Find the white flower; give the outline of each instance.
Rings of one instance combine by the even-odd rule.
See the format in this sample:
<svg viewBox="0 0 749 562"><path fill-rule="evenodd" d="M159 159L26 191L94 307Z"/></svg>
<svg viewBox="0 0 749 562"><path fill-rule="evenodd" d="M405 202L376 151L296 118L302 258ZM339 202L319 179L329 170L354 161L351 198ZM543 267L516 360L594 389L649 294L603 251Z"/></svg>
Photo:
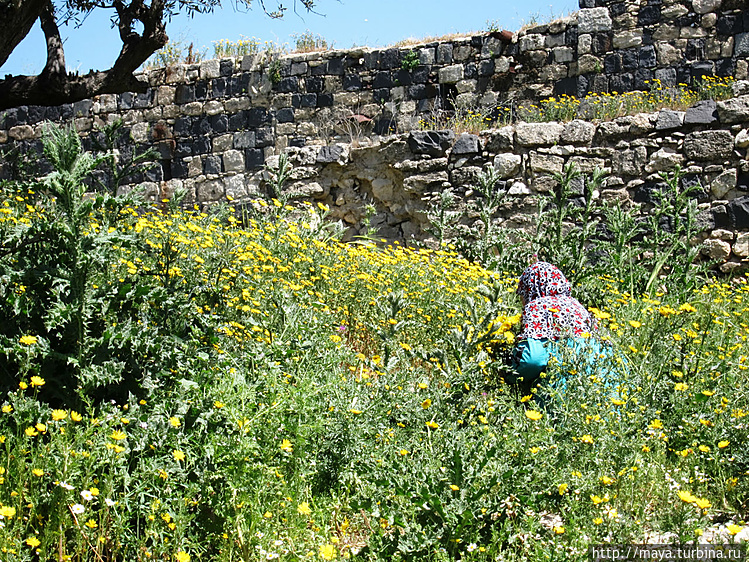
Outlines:
<svg viewBox="0 0 749 562"><path fill-rule="evenodd" d="M69 491L71 491L75 488L73 486L63 481L57 483L58 485L59 486Z"/></svg>
<svg viewBox="0 0 749 562"><path fill-rule="evenodd" d="M108 507L112 507L116 505L116 502L109 498L107 498L105 499L105 503Z"/></svg>
<svg viewBox="0 0 749 562"><path fill-rule="evenodd" d="M476 550L478 547L476 543L472 543L468 545L466 549L468 552L472 552Z"/></svg>
<svg viewBox="0 0 749 562"><path fill-rule="evenodd" d="M79 504L75 504L71 506L70 506L72 513L78 515L84 513L85 509L84 505Z"/></svg>
<svg viewBox="0 0 749 562"><path fill-rule="evenodd" d="M84 490L82 491L81 492L81 497L86 501L90 501L94 499L94 496L92 492L88 490Z"/></svg>

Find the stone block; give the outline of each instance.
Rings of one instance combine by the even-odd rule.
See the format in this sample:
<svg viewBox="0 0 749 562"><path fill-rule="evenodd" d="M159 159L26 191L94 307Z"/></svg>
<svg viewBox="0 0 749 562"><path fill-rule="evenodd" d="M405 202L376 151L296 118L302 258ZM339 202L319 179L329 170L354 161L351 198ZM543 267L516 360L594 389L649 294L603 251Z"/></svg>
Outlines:
<svg viewBox="0 0 749 562"><path fill-rule="evenodd" d="M439 79L439 83L444 84L454 84L463 79L464 75L464 67L460 64L452 65L441 68L438 72Z"/></svg>
<svg viewBox="0 0 749 562"><path fill-rule="evenodd" d="M718 117L717 105L715 101L711 100L704 100L687 109L685 114L684 121L685 124L708 124L717 123Z"/></svg>
<svg viewBox="0 0 749 562"><path fill-rule="evenodd" d="M560 141L565 144L582 145L590 145L594 136L596 127L593 123L581 120L574 120L564 124L560 137Z"/></svg>
<svg viewBox="0 0 749 562"><path fill-rule="evenodd" d="M225 172L241 172L245 170L244 156L243 152L239 150L227 150L223 155L223 166Z"/></svg>
<svg viewBox="0 0 749 562"><path fill-rule="evenodd" d="M648 173L672 170L675 166L683 164L684 160L683 155L669 148L664 147L653 153L644 169Z"/></svg>
<svg viewBox="0 0 749 562"><path fill-rule="evenodd" d="M744 95L724 101L717 102L717 109L718 117L721 123L726 124L742 123L749 121L749 95Z"/></svg>
<svg viewBox="0 0 749 562"><path fill-rule="evenodd" d="M455 137L455 132L451 131L412 131L407 141L410 149L415 154L426 154L435 157L443 156L451 145Z"/></svg>
<svg viewBox="0 0 749 562"><path fill-rule="evenodd" d="M700 161L720 161L727 158L732 154L734 141L733 137L729 131L719 130L710 130L706 131L699 131L688 134L684 140L684 151L688 159Z"/></svg>
<svg viewBox="0 0 749 562"><path fill-rule="evenodd" d="M561 173L564 165L564 158L557 156L542 154L536 151L529 152L530 168L534 176L545 175L550 175L556 173Z"/></svg>
<svg viewBox="0 0 749 562"><path fill-rule="evenodd" d="M216 78L220 77L220 61L217 59L211 59L213 60L201 61L199 68L199 75L201 80Z"/></svg>
<svg viewBox="0 0 749 562"><path fill-rule="evenodd" d="M737 256L743 258L749 257L749 232L745 232L737 235L734 243L732 249L733 253Z"/></svg>
<svg viewBox="0 0 749 562"><path fill-rule="evenodd" d="M612 30L612 21L607 8L601 7L597 8L583 9L578 12L578 31L582 34L606 31Z"/></svg>
<svg viewBox="0 0 749 562"><path fill-rule="evenodd" d="M452 148L452 155L459 155L474 154L481 151L481 146L478 135L463 133L457 139Z"/></svg>
<svg viewBox="0 0 749 562"><path fill-rule="evenodd" d="M707 14L708 12L712 12L719 8L722 0L693 0L692 4L694 11L698 14Z"/></svg>
<svg viewBox="0 0 749 562"><path fill-rule="evenodd" d="M560 63L572 62L574 59L574 50L570 47L565 46L554 48L552 51L553 58L555 62Z"/></svg>
<svg viewBox="0 0 749 562"><path fill-rule="evenodd" d="M558 143L564 127L560 123L519 123L515 130L515 140L518 145L530 147L535 146L550 146Z"/></svg>
<svg viewBox="0 0 749 562"><path fill-rule="evenodd" d="M613 39L613 47L616 49L626 49L640 46L643 42L642 30L635 30L631 31L623 31L615 33Z"/></svg>
<svg viewBox="0 0 749 562"><path fill-rule="evenodd" d="M519 38L518 43L520 51L521 52L544 49L545 45L545 36L541 34L529 34L523 36Z"/></svg>
<svg viewBox="0 0 749 562"><path fill-rule="evenodd" d="M731 227L736 230L749 230L749 196L742 197L732 200L727 206L728 215L730 219Z"/></svg>
<svg viewBox="0 0 749 562"><path fill-rule="evenodd" d="M522 162L522 157L519 155L511 153L502 153L495 156L493 164L496 171L497 171L501 178L509 178L515 176L520 170Z"/></svg>
<svg viewBox="0 0 749 562"><path fill-rule="evenodd" d="M734 167L730 169L726 170L716 177L710 184L710 190L713 196L717 199L724 199L727 194L737 186L737 171Z"/></svg>

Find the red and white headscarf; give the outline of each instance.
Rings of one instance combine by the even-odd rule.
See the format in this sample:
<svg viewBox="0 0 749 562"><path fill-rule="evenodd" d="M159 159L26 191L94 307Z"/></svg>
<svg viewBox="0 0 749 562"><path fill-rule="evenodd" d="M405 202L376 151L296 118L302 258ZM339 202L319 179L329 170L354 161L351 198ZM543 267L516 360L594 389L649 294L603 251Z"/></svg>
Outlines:
<svg viewBox="0 0 749 562"><path fill-rule="evenodd" d="M527 268L520 278L516 293L523 298L525 304L522 317L523 329L518 338L549 339L557 339L564 336L578 337L595 330L595 323L590 314L581 303L571 296L571 284L557 267L546 262L539 261Z"/></svg>

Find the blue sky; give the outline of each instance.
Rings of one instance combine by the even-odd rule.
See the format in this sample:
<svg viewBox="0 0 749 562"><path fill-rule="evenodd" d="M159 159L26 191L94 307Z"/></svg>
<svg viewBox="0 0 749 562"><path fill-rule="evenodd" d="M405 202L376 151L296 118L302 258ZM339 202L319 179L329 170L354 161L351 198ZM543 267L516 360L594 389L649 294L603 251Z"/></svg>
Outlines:
<svg viewBox="0 0 749 562"><path fill-rule="evenodd" d="M293 35L308 31L323 37L337 48L348 48L354 45L385 46L410 37L418 38L484 30L488 21L496 21L501 28L515 30L533 19L547 20L577 11L577 0L554 0L553 4L543 0L528 0L521 2L510 2L506 0L460 0L448 2L433 0L318 0L316 9L321 15L303 12L301 7L298 15L289 10L282 21L267 18L257 4L250 11L236 11L231 0L224 2L224 7L211 14L197 15L192 19L179 14L166 26L170 39L193 43L199 50L204 48L209 56L213 54L213 41L224 39L235 41L243 36L293 45ZM68 70L86 73L90 69L102 70L110 67L121 47L118 35L109 25L110 12L96 9L79 29L62 28ZM43 35L38 24L0 69L0 76L7 74L37 74L45 63L45 48ZM275 5L274 0L266 0L269 9Z"/></svg>

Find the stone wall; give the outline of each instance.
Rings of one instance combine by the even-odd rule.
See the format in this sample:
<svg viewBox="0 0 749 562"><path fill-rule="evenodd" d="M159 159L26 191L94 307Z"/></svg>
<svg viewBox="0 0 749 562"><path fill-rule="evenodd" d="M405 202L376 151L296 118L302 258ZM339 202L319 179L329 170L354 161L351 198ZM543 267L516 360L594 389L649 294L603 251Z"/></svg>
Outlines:
<svg viewBox="0 0 749 562"><path fill-rule="evenodd" d="M412 132L422 118L457 106L494 108L561 94L583 95L592 91L623 91L647 87L646 81L658 78L665 87L704 75L747 77L749 18L745 0L581 0L581 10L568 18L510 33L490 33L401 48L341 50L276 57L264 54L147 71L141 76L150 86L145 94L105 95L60 107L20 107L0 113L0 179L11 174L10 153L39 152L42 125L45 120L75 124L89 149L102 139L101 126L121 118L125 124L122 152L152 146L159 150L159 166L133 181L144 182L154 196L167 197L178 187L188 191L187 203L209 204L221 200L245 201L266 189L264 166L287 150L296 164L294 190L330 204L335 215L357 230L366 197L378 206L376 221L384 237L407 239L423 236L425 198L448 186L464 189L483 165L490 162L506 176L515 207L507 210L508 225L521 225L534 194L549 189L548 173L573 160L585 170L606 166L614 172L602 196L647 201L658 171L680 163L708 189L703 202L717 231L709 245L717 256L732 251L733 261L745 257L745 239L734 234L745 230L747 174L745 97L717 104L706 102L684 113L670 111L624 118L609 123L522 124L477 135L452 136L443 132ZM745 83L736 93L745 94Z"/></svg>

